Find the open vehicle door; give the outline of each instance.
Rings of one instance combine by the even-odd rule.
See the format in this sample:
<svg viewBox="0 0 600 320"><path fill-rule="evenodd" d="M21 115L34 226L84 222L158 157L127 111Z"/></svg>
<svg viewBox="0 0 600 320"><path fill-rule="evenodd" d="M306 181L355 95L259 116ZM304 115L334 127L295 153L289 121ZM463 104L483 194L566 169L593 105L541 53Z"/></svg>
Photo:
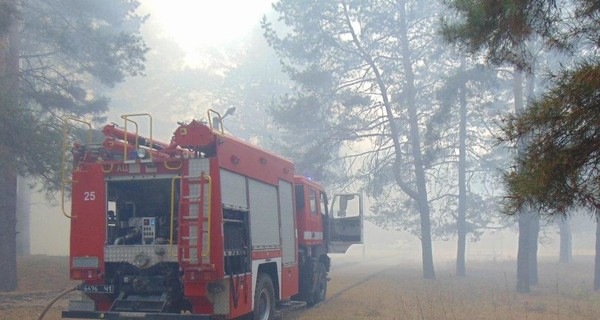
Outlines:
<svg viewBox="0 0 600 320"><path fill-rule="evenodd" d="M354 244L363 244L363 202L362 195L357 193L351 194L335 194L332 199L329 220L329 241L328 245L330 253L345 253L350 246Z"/></svg>

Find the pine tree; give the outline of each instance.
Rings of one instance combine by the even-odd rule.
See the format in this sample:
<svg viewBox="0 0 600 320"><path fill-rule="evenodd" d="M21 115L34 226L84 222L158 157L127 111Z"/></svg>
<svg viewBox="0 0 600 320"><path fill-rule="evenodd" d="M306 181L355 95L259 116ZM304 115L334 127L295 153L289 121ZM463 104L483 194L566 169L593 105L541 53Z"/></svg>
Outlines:
<svg viewBox="0 0 600 320"><path fill-rule="evenodd" d="M1 0L0 4L2 55L0 60L2 75L2 93L0 103L0 160L0 170L3 183L0 202L0 243L0 256L0 291L10 291L16 288L15 224L16 220L16 174L35 179L48 191L60 186L60 152L62 119L66 116L87 117L97 116L106 111L109 100L97 92L103 86L113 86L127 76L138 75L143 71L144 55L147 49L139 33L139 28L144 19L136 13L137 0L110 0L104 1L82 0Z"/></svg>

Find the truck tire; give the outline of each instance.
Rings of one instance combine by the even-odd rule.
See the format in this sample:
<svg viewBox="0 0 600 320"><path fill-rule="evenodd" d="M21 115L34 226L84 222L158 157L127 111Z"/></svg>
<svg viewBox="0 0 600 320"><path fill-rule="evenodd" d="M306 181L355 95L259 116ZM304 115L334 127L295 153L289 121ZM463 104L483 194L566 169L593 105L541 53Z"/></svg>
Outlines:
<svg viewBox="0 0 600 320"><path fill-rule="evenodd" d="M325 266L321 261L317 267L317 275L316 273L317 280L316 287L309 298L307 302L308 305L311 306L318 304L326 299L327 289L327 281L328 283L327 275L327 271Z"/></svg>
<svg viewBox="0 0 600 320"><path fill-rule="evenodd" d="M273 283L269 275L264 273L260 273L257 278L255 294L254 298L253 319L256 320L270 320L274 319L275 307L275 299L274 288Z"/></svg>

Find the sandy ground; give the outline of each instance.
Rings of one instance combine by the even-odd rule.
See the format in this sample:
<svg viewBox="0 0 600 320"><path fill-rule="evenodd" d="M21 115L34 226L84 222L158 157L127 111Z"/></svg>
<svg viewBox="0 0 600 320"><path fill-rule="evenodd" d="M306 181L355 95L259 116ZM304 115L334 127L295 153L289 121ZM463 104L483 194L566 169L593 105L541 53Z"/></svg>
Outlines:
<svg viewBox="0 0 600 320"><path fill-rule="evenodd" d="M544 320L551 319L578 320L600 319L600 292L593 292L593 274L594 260L592 256L578 256L569 264L558 264L555 257L540 257L538 267L539 283L532 287L529 294L516 294L516 261L488 259L467 261L467 277L456 277L454 260L438 261L436 268L436 279L423 279L420 264L406 261L400 256L381 259L366 259L358 263L339 268L333 268L330 274L331 280L326 303L300 313L297 319L389 319L448 320L493 319L502 320L511 319Z"/></svg>
<svg viewBox="0 0 600 320"><path fill-rule="evenodd" d="M60 294L63 290L74 287L77 283L69 279L68 257L49 256L41 255L32 255L34 256L19 257L17 262L18 272L18 288L15 292L5 293L0 293L0 319L11 320L22 320L37 319L48 303ZM61 319L60 315L60 311L68 305L68 295L65 298L57 302L44 318L44 320L52 320ZM71 297L78 294L77 292L70 294Z"/></svg>
<svg viewBox="0 0 600 320"><path fill-rule="evenodd" d="M313 308L282 312L281 319L434 319L529 319L600 319L600 293L593 292L593 257L577 257L570 264L557 264L554 258L540 259L539 270L540 283L533 287L531 294L516 294L515 275L516 263L512 260L469 261L467 265L467 277L455 277L453 261L439 261L436 265L437 278L433 280L422 279L420 264L406 261L402 256L369 256L364 258L356 256L333 256L327 301ZM9 293L0 293L0 320L20 320L37 319L47 304L64 290L73 287L78 283L68 279L68 257L35 255L18 259L19 287L17 291ZM61 319L60 312L67 306L69 298L76 298L79 293L74 292L57 301L43 319L48 320Z"/></svg>

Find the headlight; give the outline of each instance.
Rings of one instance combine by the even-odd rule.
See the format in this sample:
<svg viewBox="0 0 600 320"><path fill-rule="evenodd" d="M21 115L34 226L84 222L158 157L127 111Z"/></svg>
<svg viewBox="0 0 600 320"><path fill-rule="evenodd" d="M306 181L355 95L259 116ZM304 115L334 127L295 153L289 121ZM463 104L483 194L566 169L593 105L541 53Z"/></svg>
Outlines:
<svg viewBox="0 0 600 320"><path fill-rule="evenodd" d="M145 149L141 148L140 148L138 149L137 150L137 156L139 159L143 159L146 158L147 153Z"/></svg>

